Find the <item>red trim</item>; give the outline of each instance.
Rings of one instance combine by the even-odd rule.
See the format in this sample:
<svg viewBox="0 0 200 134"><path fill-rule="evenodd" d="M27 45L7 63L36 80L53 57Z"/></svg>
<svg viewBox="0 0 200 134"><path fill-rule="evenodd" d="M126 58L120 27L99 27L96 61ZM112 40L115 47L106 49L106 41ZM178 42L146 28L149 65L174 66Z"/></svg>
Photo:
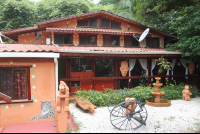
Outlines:
<svg viewBox="0 0 200 134"><path fill-rule="evenodd" d="M27 81L28 95L28 100L31 100L31 92L30 79L30 68L27 68Z"/></svg>
<svg viewBox="0 0 200 134"><path fill-rule="evenodd" d="M32 65L0 65L0 68L28 68L32 67Z"/></svg>
<svg viewBox="0 0 200 134"><path fill-rule="evenodd" d="M7 104L20 103L29 103L34 101L32 100L12 100L11 103L8 103L4 101L0 101L0 104Z"/></svg>

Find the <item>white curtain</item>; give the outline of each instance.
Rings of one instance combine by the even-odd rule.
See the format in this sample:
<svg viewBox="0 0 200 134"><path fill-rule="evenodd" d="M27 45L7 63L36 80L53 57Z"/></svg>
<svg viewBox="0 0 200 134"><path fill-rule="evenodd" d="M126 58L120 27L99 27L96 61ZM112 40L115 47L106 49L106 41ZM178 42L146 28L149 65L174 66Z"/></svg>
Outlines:
<svg viewBox="0 0 200 134"><path fill-rule="evenodd" d="M148 75L147 63L147 59L139 59L140 63L142 67L146 72L146 75Z"/></svg>
<svg viewBox="0 0 200 134"><path fill-rule="evenodd" d="M173 69L175 65L176 61L176 59L172 59L172 76L173 74ZM172 79L173 81L173 76Z"/></svg>
<svg viewBox="0 0 200 134"><path fill-rule="evenodd" d="M131 76L131 71L134 67L136 62L136 59L129 59L129 76ZM131 82L131 79L129 79L129 82Z"/></svg>
<svg viewBox="0 0 200 134"><path fill-rule="evenodd" d="M167 71L166 75L169 75L169 69L167 69ZM165 62L168 62L168 59L164 59Z"/></svg>
<svg viewBox="0 0 200 134"><path fill-rule="evenodd" d="M186 59L180 59L181 63L186 69L185 75L189 74L188 73L188 68L186 64ZM188 79L187 75L185 78Z"/></svg>
<svg viewBox="0 0 200 134"><path fill-rule="evenodd" d="M155 59L152 59L151 70L151 76L153 76L153 69L155 68L157 61L156 63ZM151 78L151 81L153 81L153 78Z"/></svg>

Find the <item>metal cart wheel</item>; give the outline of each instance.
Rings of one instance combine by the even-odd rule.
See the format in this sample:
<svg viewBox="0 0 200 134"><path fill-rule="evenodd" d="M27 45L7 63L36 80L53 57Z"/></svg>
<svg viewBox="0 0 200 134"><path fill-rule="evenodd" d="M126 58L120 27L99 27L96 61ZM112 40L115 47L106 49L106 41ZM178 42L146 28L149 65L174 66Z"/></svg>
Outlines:
<svg viewBox="0 0 200 134"><path fill-rule="evenodd" d="M108 109L110 113L113 107L114 106L118 104L120 103L118 102L122 102L125 101L125 98L130 98L134 96L134 95L128 92L122 92L118 93L112 96L109 101L108 104ZM119 103L116 103L117 102Z"/></svg>
<svg viewBox="0 0 200 134"><path fill-rule="evenodd" d="M129 130L136 129L142 126L147 124L145 123L147 118L147 111L145 107L144 108L145 103L142 103L141 105L140 100L135 100L137 101L125 101L121 103L120 103L113 108L110 113L110 120L112 125L116 128L120 130ZM135 108L133 109L129 109L129 106L133 104L134 102L135 104ZM129 110L128 114L127 111L127 110Z"/></svg>

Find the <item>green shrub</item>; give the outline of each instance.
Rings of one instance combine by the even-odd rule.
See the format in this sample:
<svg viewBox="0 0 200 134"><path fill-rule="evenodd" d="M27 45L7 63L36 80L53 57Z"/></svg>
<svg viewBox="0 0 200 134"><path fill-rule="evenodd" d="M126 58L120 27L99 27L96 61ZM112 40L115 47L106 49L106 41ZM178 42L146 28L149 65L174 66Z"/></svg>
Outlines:
<svg viewBox="0 0 200 134"><path fill-rule="evenodd" d="M137 99L141 98L141 102L145 102L145 100L150 99L148 98L154 97L150 92L153 90L155 90L155 87L145 86L136 86L138 87L127 89L122 89L116 90L110 89L106 89L102 92L103 91L87 90L89 91L83 90L79 90L75 92L76 95L74 96L80 96L86 99L89 99L91 102L92 103L97 106L107 106L111 97L116 94L118 93L127 92L131 94L120 94L112 99L112 104L117 104L124 101L126 97L133 97ZM160 97L171 100L183 99L182 98L182 91L184 90L185 84L182 83L178 85L174 84L171 84L164 86L161 88L160 87L160 91L165 91L165 94ZM196 86L189 85L190 89L189 89L192 94L192 98L196 97L198 91Z"/></svg>

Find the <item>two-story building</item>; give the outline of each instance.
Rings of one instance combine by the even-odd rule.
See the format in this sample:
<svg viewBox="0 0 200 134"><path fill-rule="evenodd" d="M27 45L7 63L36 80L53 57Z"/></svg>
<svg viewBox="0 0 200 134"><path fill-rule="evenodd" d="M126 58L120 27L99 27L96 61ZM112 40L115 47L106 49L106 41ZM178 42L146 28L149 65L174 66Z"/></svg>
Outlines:
<svg viewBox="0 0 200 134"><path fill-rule="evenodd" d="M168 77L171 83L173 78L182 81L187 82L187 77L188 71L185 59L181 58L181 52L166 51L165 46L166 43L178 39L174 36L151 28L149 32L144 40L140 42L132 36L139 38L143 31L149 27L108 12L102 11L91 12L67 17L39 22L36 22L37 26L10 30L5 31L1 31L1 35L15 42L16 43L4 43L0 44L0 92L12 97L12 104L0 101L1 109L1 115L0 117L1 125L32 122L33 116L40 116L40 108L43 102L53 102L49 105L55 107L56 97L56 93L60 79L65 81L69 87L71 94L77 90L87 90L92 89L101 91L107 88L118 89L130 88L139 85L141 76L143 70L149 76L146 83L151 84L156 81L154 79L158 74L158 67L154 60L163 57L168 61L172 63L173 69L160 77L164 78ZM126 76L122 76L120 72L121 61L127 61L129 68L128 72ZM42 120L55 120L52 116Z"/></svg>

